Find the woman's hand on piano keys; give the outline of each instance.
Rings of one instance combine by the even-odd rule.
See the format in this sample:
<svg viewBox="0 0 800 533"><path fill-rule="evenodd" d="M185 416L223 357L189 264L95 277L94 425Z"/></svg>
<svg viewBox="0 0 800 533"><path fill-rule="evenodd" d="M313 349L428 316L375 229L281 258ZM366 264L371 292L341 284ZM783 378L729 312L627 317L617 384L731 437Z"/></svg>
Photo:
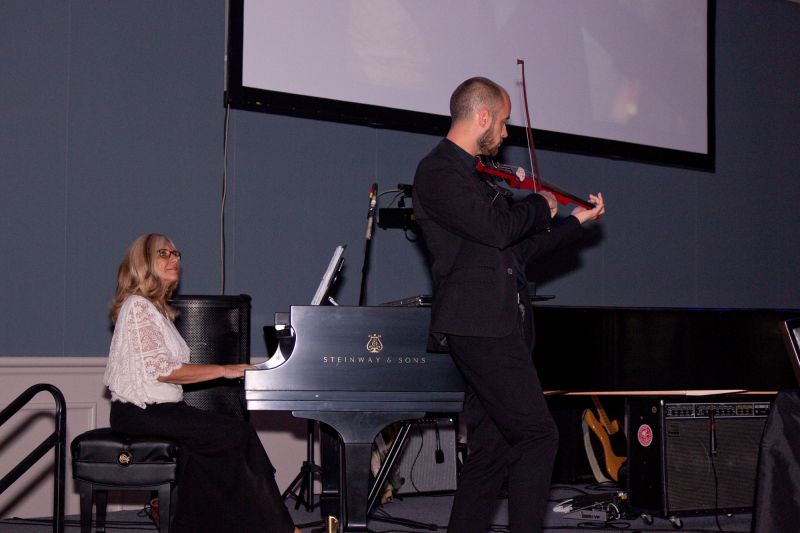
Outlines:
<svg viewBox="0 0 800 533"><path fill-rule="evenodd" d="M226 379L240 379L244 377L245 370L255 369L255 365L245 364L231 364L227 365L221 365L222 367L223 373L222 377Z"/></svg>
<svg viewBox="0 0 800 533"><path fill-rule="evenodd" d="M228 365L206 364L198 364L186 363L175 369L169 375L157 377L157 381L183 385L203 382L221 378L228 379L240 379L244 377L244 371L250 369L254 369L254 365L244 364L232 364Z"/></svg>

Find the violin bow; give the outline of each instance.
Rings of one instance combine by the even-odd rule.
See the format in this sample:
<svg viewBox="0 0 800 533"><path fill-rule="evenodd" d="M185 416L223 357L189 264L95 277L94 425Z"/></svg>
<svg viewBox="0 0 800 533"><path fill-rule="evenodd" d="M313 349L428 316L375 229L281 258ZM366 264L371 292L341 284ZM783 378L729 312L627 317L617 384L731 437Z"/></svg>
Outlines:
<svg viewBox="0 0 800 533"><path fill-rule="evenodd" d="M541 176L536 156L528 104L525 71L525 64L524 60L517 58L517 64L521 66L522 87L524 108L526 121L526 135L529 155L533 177L534 191L538 191L541 187L555 194L562 203L571 202L584 208L591 209L595 207L591 202L580 198L550 184L544 181Z"/></svg>
<svg viewBox="0 0 800 533"><path fill-rule="evenodd" d="M537 181L541 178L535 151L531 122L529 114L525 73L525 60L517 58L517 63L521 68L522 87L524 108L526 123L526 135L530 162L533 176L534 186L534 190L538 192L538 185Z"/></svg>

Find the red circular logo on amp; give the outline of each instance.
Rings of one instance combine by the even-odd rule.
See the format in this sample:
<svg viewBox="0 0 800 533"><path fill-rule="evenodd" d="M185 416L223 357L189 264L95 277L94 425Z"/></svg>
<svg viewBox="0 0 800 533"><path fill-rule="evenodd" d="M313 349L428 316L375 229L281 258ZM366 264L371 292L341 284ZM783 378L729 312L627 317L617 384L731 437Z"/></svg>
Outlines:
<svg viewBox="0 0 800 533"><path fill-rule="evenodd" d="M639 428L637 432L637 436L639 444L644 447L647 447L651 445L653 441L653 432L651 428L648 424L642 424Z"/></svg>

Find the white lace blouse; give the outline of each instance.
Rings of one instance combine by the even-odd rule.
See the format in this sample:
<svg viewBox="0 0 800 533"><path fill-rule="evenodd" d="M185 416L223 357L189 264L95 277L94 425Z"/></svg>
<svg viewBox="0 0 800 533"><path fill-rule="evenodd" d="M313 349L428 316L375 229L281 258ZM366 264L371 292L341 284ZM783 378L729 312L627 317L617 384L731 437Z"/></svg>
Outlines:
<svg viewBox="0 0 800 533"><path fill-rule="evenodd" d="M183 391L181 385L159 382L156 378L169 374L175 369L188 362L190 350L171 320L162 314L148 299L133 294L125 299L119 313L113 335L104 380L110 391L112 400L132 403L142 408L146 408L146 404L153 403L177 402L183 399Z"/></svg>

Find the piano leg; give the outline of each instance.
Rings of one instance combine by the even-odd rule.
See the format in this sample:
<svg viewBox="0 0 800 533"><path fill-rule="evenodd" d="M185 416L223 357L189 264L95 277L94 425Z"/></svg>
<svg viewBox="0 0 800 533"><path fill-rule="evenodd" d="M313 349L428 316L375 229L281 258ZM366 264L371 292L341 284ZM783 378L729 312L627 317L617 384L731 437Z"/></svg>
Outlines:
<svg viewBox="0 0 800 533"><path fill-rule="evenodd" d="M327 424L339 432L344 450L341 472L341 494L339 519L342 526L341 533L367 532L367 518L371 454L373 442L378 432L392 423L404 420L418 419L424 416L424 411L406 412L316 412L294 411L293 416L318 420Z"/></svg>
<svg viewBox="0 0 800 533"><path fill-rule="evenodd" d="M339 435L335 430L326 424L319 424L320 438L321 477L320 514L323 520L330 516L340 516L340 469L342 462Z"/></svg>
<svg viewBox="0 0 800 533"><path fill-rule="evenodd" d="M344 522L344 532L367 532L367 508L371 452L373 443L371 439L370 442L344 442L344 471L347 481L344 491L344 500L347 506L343 510Z"/></svg>

